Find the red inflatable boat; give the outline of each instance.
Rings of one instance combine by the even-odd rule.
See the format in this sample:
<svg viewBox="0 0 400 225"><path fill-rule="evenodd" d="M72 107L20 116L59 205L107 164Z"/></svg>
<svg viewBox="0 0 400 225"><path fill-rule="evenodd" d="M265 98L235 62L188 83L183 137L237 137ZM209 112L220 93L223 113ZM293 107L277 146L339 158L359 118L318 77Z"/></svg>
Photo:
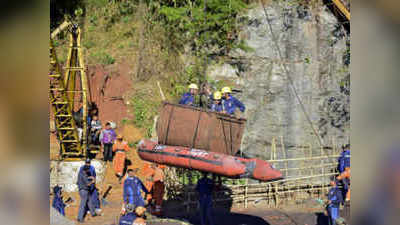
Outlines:
<svg viewBox="0 0 400 225"><path fill-rule="evenodd" d="M186 147L162 145L156 143L148 140L142 140L138 146L138 155L144 160L166 165L191 169L212 173L232 178L250 178L263 181L269 181L282 178L281 172L275 169L267 162L259 159L247 159L213 152L209 152L198 149L191 149Z"/></svg>

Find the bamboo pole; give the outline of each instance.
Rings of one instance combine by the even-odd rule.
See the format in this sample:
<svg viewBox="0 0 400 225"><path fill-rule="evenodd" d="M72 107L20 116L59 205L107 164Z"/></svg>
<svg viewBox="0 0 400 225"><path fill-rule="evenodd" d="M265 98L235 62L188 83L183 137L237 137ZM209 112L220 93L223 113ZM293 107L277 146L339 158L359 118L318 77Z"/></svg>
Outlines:
<svg viewBox="0 0 400 225"><path fill-rule="evenodd" d="M248 204L247 200L248 190L248 179L246 179L245 194L245 208L247 208Z"/></svg>
<svg viewBox="0 0 400 225"><path fill-rule="evenodd" d="M281 144L281 148L284 160L285 159L287 159L286 151L284 143L283 136L280 136ZM285 177L288 177L288 161L285 161L285 168L286 170Z"/></svg>

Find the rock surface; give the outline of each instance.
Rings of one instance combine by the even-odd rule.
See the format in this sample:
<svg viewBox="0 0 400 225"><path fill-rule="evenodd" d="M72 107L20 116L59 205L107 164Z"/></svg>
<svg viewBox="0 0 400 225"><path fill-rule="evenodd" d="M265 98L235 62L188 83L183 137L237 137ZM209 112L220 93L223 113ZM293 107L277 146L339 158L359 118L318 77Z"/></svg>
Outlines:
<svg viewBox="0 0 400 225"><path fill-rule="evenodd" d="M302 6L296 6L295 3L276 2L268 4L265 9L259 5L248 11L248 22L239 35L253 51L246 52L239 50L230 53L230 69L225 65L219 67L212 67L208 74L213 78L216 74L232 80L243 92L235 95L246 105L246 116L248 120L242 143L242 150L248 154L270 160L271 142L272 138L278 138L278 145L282 135L287 157L301 157L305 154L300 151L295 151L296 146L307 146L312 145L316 151L320 151L318 138L326 146L331 147L334 142L338 146L348 143L350 119L349 88L350 77L348 68L349 60L349 37L334 15L323 6L311 10ZM267 19L267 14L272 27L272 31L276 38L282 57L279 56ZM318 134L316 136L306 116L309 117ZM232 71L238 71L238 76L232 78ZM297 163L290 163L288 167L295 167ZM282 152L278 152L277 157L283 158ZM301 101L296 96L295 89Z"/></svg>

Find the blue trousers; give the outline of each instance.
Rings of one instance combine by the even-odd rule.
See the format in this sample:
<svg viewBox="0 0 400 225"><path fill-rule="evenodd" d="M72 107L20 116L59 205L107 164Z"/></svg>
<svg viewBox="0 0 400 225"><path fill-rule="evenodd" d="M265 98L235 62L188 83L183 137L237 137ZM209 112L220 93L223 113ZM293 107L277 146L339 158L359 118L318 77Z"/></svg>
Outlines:
<svg viewBox="0 0 400 225"><path fill-rule="evenodd" d="M128 203L131 204L135 205L136 207L141 206L145 206L145 203L143 198L141 197L143 196L134 195L132 196L128 196Z"/></svg>
<svg viewBox="0 0 400 225"><path fill-rule="evenodd" d="M100 203L99 196L98 192L96 188L94 188L94 190L90 193L90 197L92 200L93 205L95 209L100 209Z"/></svg>
<svg viewBox="0 0 400 225"><path fill-rule="evenodd" d="M87 207L88 207L90 212L94 217L95 213L95 208L93 203L93 199L90 197L89 192L88 190L80 190L79 193L81 201L80 200L80 205L78 215L78 221L79 221L83 222L85 215L86 217Z"/></svg>
<svg viewBox="0 0 400 225"><path fill-rule="evenodd" d="M336 225L336 219L339 218L339 207L328 206L328 212L330 225Z"/></svg>
<svg viewBox="0 0 400 225"><path fill-rule="evenodd" d="M205 224L212 225L214 224L212 214L212 202L207 200L200 200L200 215L201 225L207 225ZM208 224L207 222L208 219Z"/></svg>

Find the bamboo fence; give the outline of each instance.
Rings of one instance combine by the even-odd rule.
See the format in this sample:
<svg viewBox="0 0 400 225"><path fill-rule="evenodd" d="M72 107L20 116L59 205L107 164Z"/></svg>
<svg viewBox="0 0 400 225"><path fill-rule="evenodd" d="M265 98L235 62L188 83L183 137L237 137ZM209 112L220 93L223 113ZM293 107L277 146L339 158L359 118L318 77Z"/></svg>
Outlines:
<svg viewBox="0 0 400 225"><path fill-rule="evenodd" d="M336 170L337 166L337 159L340 154L340 150L335 143L335 139L331 138L331 144L329 148L315 147L311 144L297 146L291 150L285 149L283 137L273 138L271 142L270 157L267 161L283 173L284 179L276 181L260 183L249 182L247 178L242 184L238 184L224 185L222 189L214 193L214 204L228 204L246 208L251 204L257 204L261 201L269 207L274 208L278 208L286 204L293 204L304 206L303 202L310 199L324 199L329 189L329 181L331 177L338 175ZM183 194L183 201L185 206L188 211L194 207L198 207L198 196L194 189L195 185L187 184L182 192ZM287 157L291 151L300 153L301 157ZM294 162L296 166L289 166Z"/></svg>

